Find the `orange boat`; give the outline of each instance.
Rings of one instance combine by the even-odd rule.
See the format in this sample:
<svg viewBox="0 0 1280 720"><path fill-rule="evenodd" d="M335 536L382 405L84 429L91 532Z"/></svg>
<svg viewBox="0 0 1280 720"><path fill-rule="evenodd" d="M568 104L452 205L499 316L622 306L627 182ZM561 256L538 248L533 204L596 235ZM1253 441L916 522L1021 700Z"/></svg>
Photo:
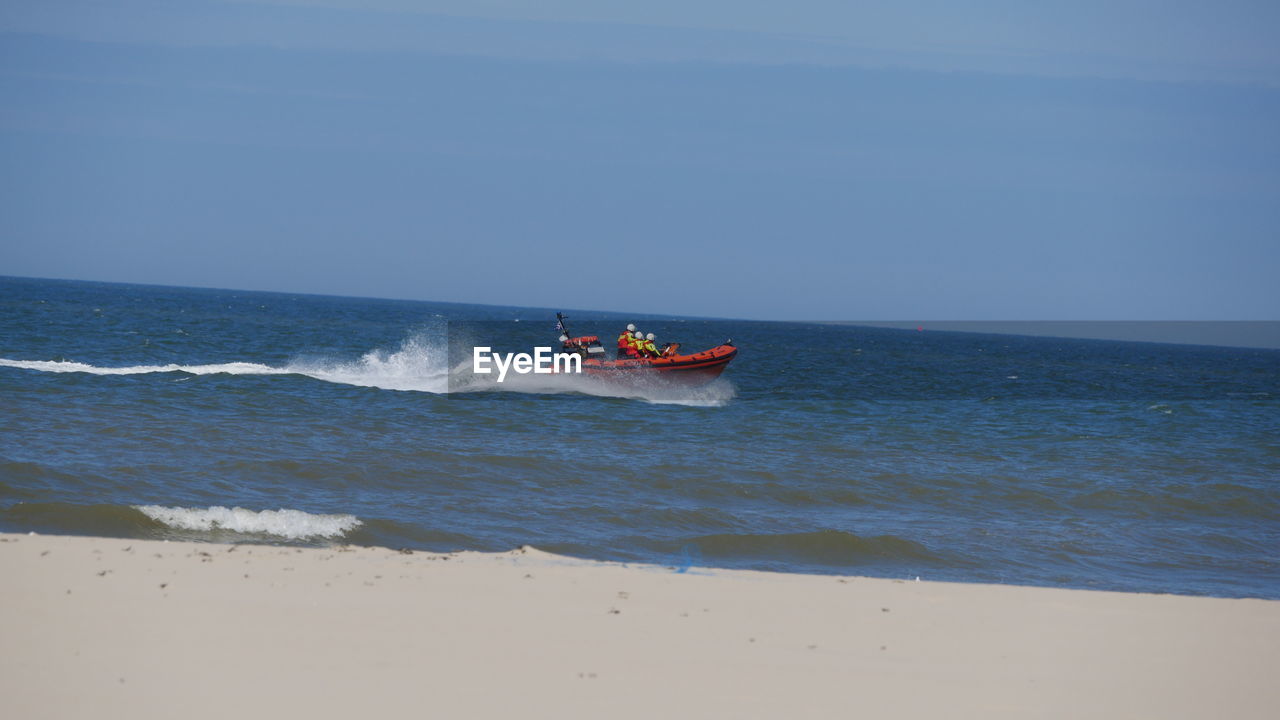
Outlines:
<svg viewBox="0 0 1280 720"><path fill-rule="evenodd" d="M564 322L565 316L557 312L557 328L562 331L561 341L563 352L577 352L583 356L582 371L586 374L599 377L614 377L624 380L654 377L681 383L700 384L716 379L739 351L730 339L719 345L693 354L679 354L680 343L670 343L664 346L659 357L645 358L622 357L610 360L598 337L594 335L570 337Z"/></svg>

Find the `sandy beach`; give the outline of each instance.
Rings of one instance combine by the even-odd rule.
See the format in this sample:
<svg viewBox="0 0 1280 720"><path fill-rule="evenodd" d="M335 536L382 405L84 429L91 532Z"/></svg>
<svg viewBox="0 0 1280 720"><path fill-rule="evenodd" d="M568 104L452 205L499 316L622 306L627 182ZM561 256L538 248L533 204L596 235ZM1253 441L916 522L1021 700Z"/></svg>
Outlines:
<svg viewBox="0 0 1280 720"><path fill-rule="evenodd" d="M352 547L300 548L0 534L0 603L6 619L0 629L0 687L8 718L147 718L412 716L417 717L968 717L1271 718L1280 704L1280 602L802 575L591 563L524 549L502 554L438 554Z"/></svg>

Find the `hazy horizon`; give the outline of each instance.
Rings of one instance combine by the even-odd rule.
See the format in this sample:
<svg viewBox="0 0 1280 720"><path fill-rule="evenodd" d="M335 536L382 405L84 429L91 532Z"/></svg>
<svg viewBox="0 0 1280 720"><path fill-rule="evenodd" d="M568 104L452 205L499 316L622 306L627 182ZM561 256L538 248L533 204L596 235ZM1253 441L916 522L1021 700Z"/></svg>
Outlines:
<svg viewBox="0 0 1280 720"><path fill-rule="evenodd" d="M714 317L690 315L671 315L679 318L852 326L909 330L998 334L1032 337L1051 337L1265 349L1280 349L1280 321L1149 321L1135 320L1069 321L1052 320L1040 321L886 320L837 320L802 318L770 319L743 317ZM560 306L509 306L484 303L465 303L435 298L327 295L322 293L307 293L273 290L201 286L180 286L66 278L42 278L23 276L0 276L22 280L76 282L237 292L259 292L273 294L313 295L361 299L537 309L591 312L623 316L629 315L642 319L656 314L602 307Z"/></svg>

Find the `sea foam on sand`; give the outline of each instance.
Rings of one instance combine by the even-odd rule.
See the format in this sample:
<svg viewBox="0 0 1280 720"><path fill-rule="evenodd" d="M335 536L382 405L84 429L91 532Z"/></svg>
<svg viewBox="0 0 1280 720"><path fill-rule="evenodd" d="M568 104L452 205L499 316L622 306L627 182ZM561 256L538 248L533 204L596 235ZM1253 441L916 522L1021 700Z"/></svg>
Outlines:
<svg viewBox="0 0 1280 720"><path fill-rule="evenodd" d="M920 718L1272 718L1280 704L1280 602L815 576L591 563L525 549L501 554L436 554L350 547L306 548L0 534L0 649L0 689L6 718L173 718L262 717L732 718L869 717Z"/></svg>

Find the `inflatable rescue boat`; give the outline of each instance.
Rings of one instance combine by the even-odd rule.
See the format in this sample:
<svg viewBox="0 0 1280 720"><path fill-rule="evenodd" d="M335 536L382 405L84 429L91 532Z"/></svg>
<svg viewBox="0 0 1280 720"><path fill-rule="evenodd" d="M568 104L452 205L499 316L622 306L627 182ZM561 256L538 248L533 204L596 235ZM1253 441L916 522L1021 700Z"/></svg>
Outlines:
<svg viewBox="0 0 1280 720"><path fill-rule="evenodd" d="M587 375L628 379L651 377L683 383L700 384L716 379L734 358L739 350L730 340L706 350L689 354L680 354L680 343L669 343L664 345L658 357L621 357L610 359L598 337L594 335L571 337L564 323L565 317L557 312L557 328L561 330L561 344L564 352L577 352L583 357L582 372Z"/></svg>

